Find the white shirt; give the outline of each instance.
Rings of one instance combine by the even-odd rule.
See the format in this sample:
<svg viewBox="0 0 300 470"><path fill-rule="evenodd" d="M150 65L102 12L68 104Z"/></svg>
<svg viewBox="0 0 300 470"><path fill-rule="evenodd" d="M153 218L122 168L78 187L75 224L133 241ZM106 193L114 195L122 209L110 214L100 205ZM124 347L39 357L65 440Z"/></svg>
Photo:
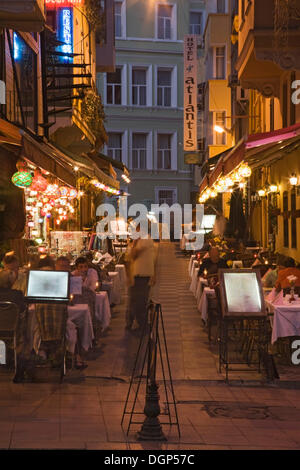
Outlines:
<svg viewBox="0 0 300 470"><path fill-rule="evenodd" d="M133 276L151 277L154 276L155 258L155 250L154 243L152 239L138 239L136 246L136 248L138 251L137 257L132 261L132 272Z"/></svg>

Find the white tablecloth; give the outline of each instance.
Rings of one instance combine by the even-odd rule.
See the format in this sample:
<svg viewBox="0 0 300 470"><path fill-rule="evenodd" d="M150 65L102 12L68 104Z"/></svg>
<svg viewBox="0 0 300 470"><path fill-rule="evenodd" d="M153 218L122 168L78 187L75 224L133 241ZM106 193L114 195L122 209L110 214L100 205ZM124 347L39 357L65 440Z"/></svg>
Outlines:
<svg viewBox="0 0 300 470"><path fill-rule="evenodd" d="M235 269L242 269L243 267L243 262L240 260L237 260L233 261L233 263L232 268Z"/></svg>
<svg viewBox="0 0 300 470"><path fill-rule="evenodd" d="M127 285L127 278L125 265L120 264L115 266L116 271L118 272L120 277L121 289L125 289Z"/></svg>
<svg viewBox="0 0 300 470"><path fill-rule="evenodd" d="M270 302L266 301L268 307L270 312L275 315L271 321L272 329L272 345L279 337L300 336L300 300L289 303L287 299L284 299L282 304L274 304Z"/></svg>
<svg viewBox="0 0 300 470"><path fill-rule="evenodd" d="M91 347L94 336L91 314L88 305L84 304L80 304L72 306L68 306L68 316L66 328L66 332L67 348L69 352L74 352L77 339L77 328L78 330L81 345L86 351ZM30 348L35 350L36 353L38 353L41 341L38 324L36 318L34 305L30 305L28 315L28 336L30 344Z"/></svg>
<svg viewBox="0 0 300 470"><path fill-rule="evenodd" d="M77 339L77 328L78 331L80 343L83 349L87 351L91 347L94 336L91 314L88 305L84 304L79 304L72 306L68 306L68 320L67 327L66 336L68 343L68 350L74 353L75 346Z"/></svg>
<svg viewBox="0 0 300 470"><path fill-rule="evenodd" d="M192 255L190 258L188 269L189 276L191 277L193 262L195 259L196 261L196 255Z"/></svg>
<svg viewBox="0 0 300 470"><path fill-rule="evenodd" d="M108 274L110 278L113 283L112 289L111 298L110 300L112 304L116 304L116 305L121 303L121 289L120 276L118 272L116 271L114 272L109 272Z"/></svg>
<svg viewBox="0 0 300 470"><path fill-rule="evenodd" d="M190 291L196 296L198 281L198 269L193 269L191 282L190 287Z"/></svg>
<svg viewBox="0 0 300 470"><path fill-rule="evenodd" d="M106 291L102 291L98 293L96 293L95 314L96 318L100 321L102 326L102 330L104 330L109 326L111 318L111 313L108 295Z"/></svg>
<svg viewBox="0 0 300 470"><path fill-rule="evenodd" d="M201 314L201 317L204 322L206 322L208 317L208 297L212 297L215 298L215 290L208 287L204 287L201 297L197 305L198 310Z"/></svg>
<svg viewBox="0 0 300 470"><path fill-rule="evenodd" d="M203 291L204 287L208 286L208 280L201 277L197 279L198 280L196 292L195 296L196 298L197 306L199 302L200 301Z"/></svg>

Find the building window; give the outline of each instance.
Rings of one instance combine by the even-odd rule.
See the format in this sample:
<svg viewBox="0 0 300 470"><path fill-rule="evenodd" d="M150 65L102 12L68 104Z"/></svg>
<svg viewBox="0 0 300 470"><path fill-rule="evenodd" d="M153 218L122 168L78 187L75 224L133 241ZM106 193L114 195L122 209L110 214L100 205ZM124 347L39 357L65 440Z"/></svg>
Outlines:
<svg viewBox="0 0 300 470"><path fill-rule="evenodd" d="M169 5L158 5L157 15L158 33L157 35L159 39L167 40L171 40L172 38L172 19L173 7Z"/></svg>
<svg viewBox="0 0 300 470"><path fill-rule="evenodd" d="M297 249L297 220L294 213L296 210L296 192L294 188L291 193L291 210L292 214L291 219L291 248Z"/></svg>
<svg viewBox="0 0 300 470"><path fill-rule="evenodd" d="M158 134L157 139L157 168L167 170L171 169L171 150L172 146L171 137L173 137L169 134Z"/></svg>
<svg viewBox="0 0 300 470"><path fill-rule="evenodd" d="M6 108L6 115L8 120L16 122L37 133L38 126L37 124L38 120L37 109L38 111L37 74L37 58L36 54L21 37L17 33L13 33L13 54L15 65L16 76L14 77L18 83L20 95L20 103L15 82L12 88L8 82L6 90L7 99Z"/></svg>
<svg viewBox="0 0 300 470"><path fill-rule="evenodd" d="M132 69L132 104L135 105L142 106L146 106L147 102L147 70L145 69L140 69L134 68L136 69Z"/></svg>
<svg viewBox="0 0 300 470"><path fill-rule="evenodd" d="M288 193L286 190L283 194L283 214L284 212L283 218L283 223L284 247L289 247L289 220L287 216L288 214Z"/></svg>
<svg viewBox="0 0 300 470"><path fill-rule="evenodd" d="M108 134L108 156L113 159L117 161L122 162L122 133L118 133L112 132Z"/></svg>
<svg viewBox="0 0 300 470"><path fill-rule="evenodd" d="M215 78L218 79L225 79L225 46L220 46L222 47L216 47L215 50Z"/></svg>
<svg viewBox="0 0 300 470"><path fill-rule="evenodd" d="M121 38L123 36L122 27L122 2L120 1L117 2L116 1L114 5L115 9L115 35L117 38Z"/></svg>
<svg viewBox="0 0 300 470"><path fill-rule="evenodd" d="M157 197L158 201L157 201L159 205L166 204L170 206L172 206L175 202L176 204L176 189L169 189L165 188L167 189L159 189L157 192Z"/></svg>
<svg viewBox="0 0 300 470"><path fill-rule="evenodd" d="M158 69L157 74L157 105L160 106L166 107L170 107L172 103L172 99L171 95L172 89L172 71L170 70Z"/></svg>
<svg viewBox="0 0 300 470"><path fill-rule="evenodd" d="M217 0L217 13L226 13L226 0Z"/></svg>
<svg viewBox="0 0 300 470"><path fill-rule="evenodd" d="M224 129L226 126L226 121L225 116L226 118L226 113L224 112L216 112L215 115L215 125L220 127ZM225 131L221 133L215 131L215 145L226 145L226 133Z"/></svg>
<svg viewBox="0 0 300 470"><path fill-rule="evenodd" d="M112 73L107 73L107 77L106 100L107 104L121 105L122 101L122 88L121 81L122 71L121 67L117 67L116 72Z"/></svg>
<svg viewBox="0 0 300 470"><path fill-rule="evenodd" d="M147 157L147 134L145 133L134 133L132 136L132 169L146 169L147 167L146 161Z"/></svg>
<svg viewBox="0 0 300 470"><path fill-rule="evenodd" d="M200 12L190 12L190 34L201 35L202 33L202 13Z"/></svg>

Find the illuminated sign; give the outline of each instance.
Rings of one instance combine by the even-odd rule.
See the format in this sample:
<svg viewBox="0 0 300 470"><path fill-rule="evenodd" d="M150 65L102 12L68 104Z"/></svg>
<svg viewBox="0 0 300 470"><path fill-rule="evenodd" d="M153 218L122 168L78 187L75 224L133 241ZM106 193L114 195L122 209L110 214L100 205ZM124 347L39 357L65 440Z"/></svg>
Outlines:
<svg viewBox="0 0 300 470"><path fill-rule="evenodd" d="M48 9L60 7L67 7L78 6L82 6L84 2L84 0L45 0L45 4Z"/></svg>
<svg viewBox="0 0 300 470"><path fill-rule="evenodd" d="M21 40L17 34L17 33L14 32L13 37L13 52L14 60L19 61L22 55L22 45Z"/></svg>
<svg viewBox="0 0 300 470"><path fill-rule="evenodd" d="M64 43L63 45L59 46L58 51L70 54L73 52L73 12L71 8L62 8L57 11L58 30L57 32L58 40ZM72 59L66 56L67 57L62 57L62 61L64 62L72 60Z"/></svg>
<svg viewBox="0 0 300 470"><path fill-rule="evenodd" d="M184 151L197 151L197 67L198 63L197 58L197 35L186 35L184 38Z"/></svg>

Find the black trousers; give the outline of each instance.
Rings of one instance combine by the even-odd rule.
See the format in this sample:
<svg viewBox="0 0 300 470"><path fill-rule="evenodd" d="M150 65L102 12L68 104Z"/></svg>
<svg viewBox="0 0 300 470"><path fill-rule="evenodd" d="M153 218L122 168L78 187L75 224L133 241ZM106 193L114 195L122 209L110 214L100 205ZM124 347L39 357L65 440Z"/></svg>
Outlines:
<svg viewBox="0 0 300 470"><path fill-rule="evenodd" d="M127 326L132 326L133 321L136 320L139 328L143 328L147 313L147 306L149 297L150 287L149 285L150 277L140 277L136 276L134 279L134 285L130 289L130 303L129 308L127 311L127 315L126 322Z"/></svg>

